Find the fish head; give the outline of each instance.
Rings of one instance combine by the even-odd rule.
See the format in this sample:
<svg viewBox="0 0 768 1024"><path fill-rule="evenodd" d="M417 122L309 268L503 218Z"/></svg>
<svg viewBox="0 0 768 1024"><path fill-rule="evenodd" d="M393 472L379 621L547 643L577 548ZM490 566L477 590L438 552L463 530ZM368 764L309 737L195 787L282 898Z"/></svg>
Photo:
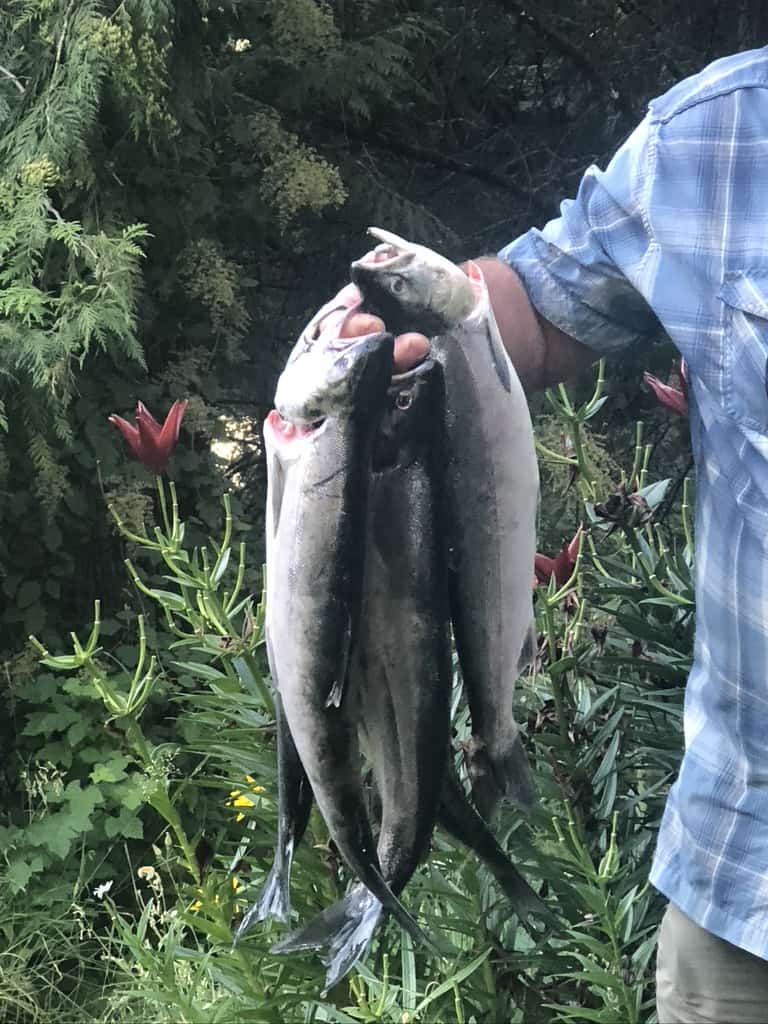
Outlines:
<svg viewBox="0 0 768 1024"><path fill-rule="evenodd" d="M275 397L275 408L284 421L302 427L317 425L329 417L342 417L364 412L376 394L384 394L391 378L393 354L393 336L385 331L351 338L333 338L313 347L287 364L278 381Z"/></svg>
<svg viewBox="0 0 768 1024"><path fill-rule="evenodd" d="M399 333L409 330L418 330L430 336L448 329L468 317L475 306L475 291L471 282L461 268L433 250L401 238L393 233L377 228L369 228L369 233L380 242L372 251L351 264L351 278L363 296L364 308L382 317L390 330Z"/></svg>
<svg viewBox="0 0 768 1024"><path fill-rule="evenodd" d="M411 370L393 377L387 393L387 404L377 432L372 458L373 471L385 471L395 465L406 466L419 459L427 448L437 452L443 441L445 393L443 366L436 359L428 358Z"/></svg>

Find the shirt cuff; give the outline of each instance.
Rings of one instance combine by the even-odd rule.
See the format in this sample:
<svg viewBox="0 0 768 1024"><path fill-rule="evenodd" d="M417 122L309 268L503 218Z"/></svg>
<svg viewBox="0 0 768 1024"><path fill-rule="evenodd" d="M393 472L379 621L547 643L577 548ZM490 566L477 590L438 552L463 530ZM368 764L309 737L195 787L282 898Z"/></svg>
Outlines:
<svg viewBox="0 0 768 1024"><path fill-rule="evenodd" d="M608 355L636 346L648 344L662 332L654 316L649 324L649 310L645 301L623 276L607 274L603 266L600 273L582 265L545 238L541 231L533 228L498 252L498 257L512 267L522 279L531 302L541 316L568 335L592 350L599 356Z"/></svg>

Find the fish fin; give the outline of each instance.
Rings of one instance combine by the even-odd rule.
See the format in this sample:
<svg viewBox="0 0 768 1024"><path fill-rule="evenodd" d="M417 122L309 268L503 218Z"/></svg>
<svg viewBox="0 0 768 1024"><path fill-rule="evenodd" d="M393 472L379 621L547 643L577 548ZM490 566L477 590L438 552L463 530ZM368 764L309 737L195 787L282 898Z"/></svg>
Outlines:
<svg viewBox="0 0 768 1024"><path fill-rule="evenodd" d="M416 941L422 943L434 952L441 953L442 951L438 943L424 933L413 916L409 913L400 900L391 889L378 868L370 863L363 864L357 863L354 867L363 883L402 927Z"/></svg>
<svg viewBox="0 0 768 1024"><path fill-rule="evenodd" d="M277 665L272 642L269 626L265 625L264 633L265 639L268 665L270 673L273 689L279 693L279 684L277 672Z"/></svg>
<svg viewBox="0 0 768 1024"><path fill-rule="evenodd" d="M486 328L486 335L493 364L500 382L505 390L511 394L512 390L511 369L511 364L504 348L497 328L491 314L487 319Z"/></svg>
<svg viewBox="0 0 768 1024"><path fill-rule="evenodd" d="M267 450L267 484L268 530L273 539L277 535L285 485L285 471L276 452Z"/></svg>
<svg viewBox="0 0 768 1024"><path fill-rule="evenodd" d="M272 917L283 923L287 923L290 917L290 899L288 885L288 880L282 860L275 859L258 900L249 907L237 928L233 939L236 945L242 937L251 926Z"/></svg>
<svg viewBox="0 0 768 1024"><path fill-rule="evenodd" d="M344 977L365 954L383 914L382 904L364 887L358 886L342 900L322 912L301 928L293 932L274 946L270 952L277 954L286 954L308 950L319 950L322 962L327 968L323 996Z"/></svg>
<svg viewBox="0 0 768 1024"><path fill-rule="evenodd" d="M517 670L520 675L524 670L535 662L538 648L537 637L534 620L532 620L528 630L523 640L519 656Z"/></svg>
<svg viewBox="0 0 768 1024"><path fill-rule="evenodd" d="M342 700L344 688L343 682L337 678L333 683L325 703L325 708L339 708Z"/></svg>
<svg viewBox="0 0 768 1024"><path fill-rule="evenodd" d="M347 678L353 634L352 617L348 612L339 658L336 675L325 703L326 708L340 708L344 692Z"/></svg>
<svg viewBox="0 0 768 1024"><path fill-rule="evenodd" d="M329 949L332 942L340 932L348 930L354 922L350 909L352 897L359 891L367 893L364 887L357 886L348 896L327 908L303 925L291 932L272 947L271 952L275 954L286 954L311 950Z"/></svg>

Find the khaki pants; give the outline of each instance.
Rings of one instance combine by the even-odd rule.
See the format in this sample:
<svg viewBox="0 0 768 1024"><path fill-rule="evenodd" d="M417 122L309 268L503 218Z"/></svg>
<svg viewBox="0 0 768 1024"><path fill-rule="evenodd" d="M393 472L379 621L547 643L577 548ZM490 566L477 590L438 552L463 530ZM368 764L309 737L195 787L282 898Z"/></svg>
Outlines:
<svg viewBox="0 0 768 1024"><path fill-rule="evenodd" d="M659 936L656 977L656 998L659 1024L768 1024L768 962L736 947L699 927L671 903L665 913Z"/></svg>

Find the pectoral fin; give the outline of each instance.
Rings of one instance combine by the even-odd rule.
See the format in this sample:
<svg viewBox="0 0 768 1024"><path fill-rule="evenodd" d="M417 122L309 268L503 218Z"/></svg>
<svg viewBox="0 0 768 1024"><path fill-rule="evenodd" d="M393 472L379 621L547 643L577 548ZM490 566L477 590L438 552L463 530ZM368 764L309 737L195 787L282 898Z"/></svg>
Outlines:
<svg viewBox="0 0 768 1024"><path fill-rule="evenodd" d="M346 624L340 651L336 675L325 703L326 708L340 708L346 684L352 643L353 628L351 614L347 612Z"/></svg>

